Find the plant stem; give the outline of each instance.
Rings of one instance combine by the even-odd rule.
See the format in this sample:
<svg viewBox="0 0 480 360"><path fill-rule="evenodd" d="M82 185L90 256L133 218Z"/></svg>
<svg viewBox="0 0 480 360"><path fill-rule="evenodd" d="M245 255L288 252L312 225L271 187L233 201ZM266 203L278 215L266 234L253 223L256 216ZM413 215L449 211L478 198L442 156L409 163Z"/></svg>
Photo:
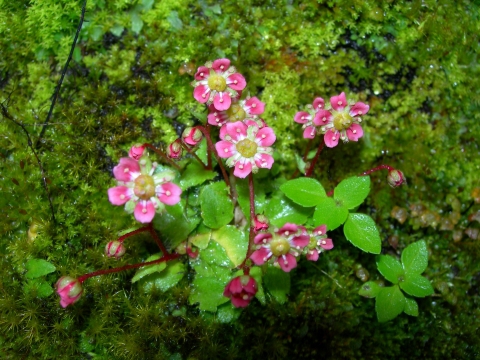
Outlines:
<svg viewBox="0 0 480 360"><path fill-rule="evenodd" d="M244 270L244 274L247 275L249 274L249 268L245 268L245 264L249 257L250 257L254 239L255 233L255 199L254 188L253 173L249 173L249 187L250 209L250 222L249 239L247 251L246 256L239 268Z"/></svg>
<svg viewBox="0 0 480 360"><path fill-rule="evenodd" d="M148 228L149 231L151 235L157 243L157 244L164 255L165 256L169 255L168 251L167 250L158 236L154 228L153 227L153 223L149 223Z"/></svg>
<svg viewBox="0 0 480 360"><path fill-rule="evenodd" d="M125 234L119 237L118 240L119 242L123 242L125 239L129 237L145 231L148 231L150 228L148 224L147 226L140 228L131 232Z"/></svg>
<svg viewBox="0 0 480 360"><path fill-rule="evenodd" d="M151 144L147 143L146 143L142 145L152 150L162 158L168 163L172 166L179 170L182 168L172 160L162 151Z"/></svg>
<svg viewBox="0 0 480 360"><path fill-rule="evenodd" d="M159 259L147 262L127 265L121 267L104 270L100 270L83 275L78 278L78 282L82 283L89 278L102 275L119 272L126 270L132 269L155 264L161 263L161 262L173 260L181 256L178 254L171 254L169 255L165 255Z"/></svg>
<svg viewBox="0 0 480 360"><path fill-rule="evenodd" d="M207 169L206 165L204 163L197 155L195 151L197 150L195 149L196 150L191 149L185 144L182 142L182 146L190 155L194 156L199 163L206 169Z"/></svg>
<svg viewBox="0 0 480 360"><path fill-rule="evenodd" d="M315 166L322 150L323 150L325 144L322 138L316 152L315 156L312 161L312 162L305 175L307 177L311 177L312 174Z"/></svg>
<svg viewBox="0 0 480 360"><path fill-rule="evenodd" d="M207 147L207 169L210 170L212 169L212 151L208 145ZM205 128L209 135L210 138L210 125L207 121Z"/></svg>

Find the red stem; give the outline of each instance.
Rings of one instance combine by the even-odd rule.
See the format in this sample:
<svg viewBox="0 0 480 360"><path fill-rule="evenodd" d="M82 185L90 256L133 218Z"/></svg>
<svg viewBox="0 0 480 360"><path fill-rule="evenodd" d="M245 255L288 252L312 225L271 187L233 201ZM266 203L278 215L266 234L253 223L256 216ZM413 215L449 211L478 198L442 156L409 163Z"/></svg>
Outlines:
<svg viewBox="0 0 480 360"><path fill-rule="evenodd" d="M118 239L119 242L123 242L125 239L129 237L145 231L149 230L149 226L144 226L146 227L143 227L128 233L121 236Z"/></svg>
<svg viewBox="0 0 480 360"><path fill-rule="evenodd" d="M207 169L210 170L212 169L212 152L209 146L207 146ZM207 121L205 128L209 135L210 138L210 125Z"/></svg>
<svg viewBox="0 0 480 360"><path fill-rule="evenodd" d="M121 267L104 270L100 270L83 275L78 278L78 282L82 283L89 278L96 276L105 275L105 274L114 273L122 271L141 267L159 263L176 259L176 258L180 257L180 254L169 254L171 255L166 255L159 259L147 262L127 265Z"/></svg>
<svg viewBox="0 0 480 360"><path fill-rule="evenodd" d="M163 152L162 151L151 144L147 143L146 143L142 145L152 150L161 157L168 163L174 167L178 170L179 170L182 168L172 160Z"/></svg>
<svg viewBox="0 0 480 360"><path fill-rule="evenodd" d="M250 224L249 239L247 251L245 259L239 267L240 269L244 269L244 274L247 275L249 274L249 268L245 268L245 263L249 258L251 254L251 249L253 244L255 233L255 202L254 197L255 199L254 188L253 175L251 172L249 175L249 187L250 209Z"/></svg>
<svg viewBox="0 0 480 360"><path fill-rule="evenodd" d="M312 175L313 171L318 159L320 154L323 149L325 144L322 136L322 138L320 141L320 143L317 149L317 151L314 158L313 158L312 162L305 175L306 177L310 177Z"/></svg>
<svg viewBox="0 0 480 360"><path fill-rule="evenodd" d="M148 225L148 229L151 235L157 243L157 244L164 255L165 256L169 255L168 251L167 250L158 236L154 228L153 227L153 223L151 223Z"/></svg>
<svg viewBox="0 0 480 360"><path fill-rule="evenodd" d="M206 165L204 163L197 155L195 151L196 151L196 149L194 150L193 148L191 149L185 144L182 141L182 147L190 154L195 157L198 162L206 169L207 169Z"/></svg>

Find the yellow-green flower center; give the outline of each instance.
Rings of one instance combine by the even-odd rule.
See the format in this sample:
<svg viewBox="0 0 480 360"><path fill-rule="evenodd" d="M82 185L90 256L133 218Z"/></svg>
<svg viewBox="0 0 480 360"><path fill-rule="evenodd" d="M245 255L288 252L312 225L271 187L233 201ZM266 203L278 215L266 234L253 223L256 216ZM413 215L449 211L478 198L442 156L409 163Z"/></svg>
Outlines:
<svg viewBox="0 0 480 360"><path fill-rule="evenodd" d="M154 196L155 192L155 185L153 177L152 177L148 175L140 175L135 179L134 184L135 184L134 188L134 192L136 196L143 200L147 200Z"/></svg>
<svg viewBox="0 0 480 360"><path fill-rule="evenodd" d="M232 104L230 108L226 111L229 119L232 122L241 121L245 119L246 117L246 113L240 105L236 104Z"/></svg>
<svg viewBox="0 0 480 360"><path fill-rule="evenodd" d="M215 90L219 92L223 92L226 88L226 82L225 78L220 75L216 74L212 74L208 79L208 85L211 90Z"/></svg>
<svg viewBox="0 0 480 360"><path fill-rule="evenodd" d="M236 149L242 156L246 158L250 158L254 156L257 152L257 148L258 146L255 142L248 139L246 139L239 141L236 145Z"/></svg>
<svg viewBox="0 0 480 360"><path fill-rule="evenodd" d="M275 237L270 243L270 247L271 251L274 256L279 257L288 253L290 249L290 245L286 238L279 237Z"/></svg>
<svg viewBox="0 0 480 360"><path fill-rule="evenodd" d="M333 123L336 130L341 131L350 127L353 121L353 119L348 113L344 112L341 112L336 114L335 113Z"/></svg>

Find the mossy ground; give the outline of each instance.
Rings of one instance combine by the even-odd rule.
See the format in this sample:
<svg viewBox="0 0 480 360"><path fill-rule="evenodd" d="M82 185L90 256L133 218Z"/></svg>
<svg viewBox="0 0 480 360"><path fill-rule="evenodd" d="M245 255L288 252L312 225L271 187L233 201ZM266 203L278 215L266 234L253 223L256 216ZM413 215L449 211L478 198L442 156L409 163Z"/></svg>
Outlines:
<svg viewBox="0 0 480 360"><path fill-rule="evenodd" d="M445 358L470 359L480 356L480 337L478 333L480 270L480 242L467 238L454 243L451 231L440 231L436 221L399 223L390 217L391 208L419 203L443 217L452 212L451 197L458 199L460 217L454 229L479 228L466 218L477 207L469 195L479 184L480 88L478 57L480 9L475 1L265 1L89 0L83 29L51 120L43 137L38 138L53 92L69 52L83 1L20 0L0 2L0 100L11 118L22 124L35 142L41 142L37 152L45 170L57 221L53 224L41 172L23 130L3 113L0 122L0 200L2 237L0 243L0 355L5 359L72 358L138 359L267 358ZM374 216L385 239L397 234L400 250L416 239L425 239L431 251L427 273L436 289L436 295L419 301L420 317L414 318L403 315L384 325L375 320L374 301L360 298L356 293L361 284L353 269L359 263L377 279L374 258L346 245L338 231L335 249L316 264L302 263L295 272L290 301L285 305L253 303L236 322L224 326L187 305L188 278L168 293L144 294L130 284L131 272L88 280L83 300L66 310L59 307L56 295L40 300L34 289L25 290L25 262L32 258L47 259L58 269L46 278L52 285L63 273L75 276L113 264L103 256L103 246L122 230L136 225L131 217L109 204L105 191L112 183L111 169L133 143L148 141L159 146L172 142L186 125L195 124L193 113L204 110L192 97L192 72L206 61L221 57L229 57L248 81L248 90L267 104L264 118L280 135L276 147L279 170L291 174L294 154L304 148L300 127L293 123L293 114L319 95L326 99L345 90L349 98L370 103L364 139L323 152L316 175L328 189L342 179L385 162L404 171L409 186L393 190L386 185L385 174L374 175L370 201L362 210ZM137 262L155 250L154 242L139 235L120 264ZM385 240L385 251L394 251Z"/></svg>

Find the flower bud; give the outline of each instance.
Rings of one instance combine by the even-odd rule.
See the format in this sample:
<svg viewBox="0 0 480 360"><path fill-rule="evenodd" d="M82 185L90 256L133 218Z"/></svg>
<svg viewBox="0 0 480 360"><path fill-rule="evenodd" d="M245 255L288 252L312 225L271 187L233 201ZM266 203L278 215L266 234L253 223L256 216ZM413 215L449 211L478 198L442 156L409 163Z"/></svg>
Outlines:
<svg viewBox="0 0 480 360"><path fill-rule="evenodd" d="M177 139L169 145L167 152L167 156L173 159L177 159L181 157L182 153L182 150L181 139Z"/></svg>
<svg viewBox="0 0 480 360"><path fill-rule="evenodd" d="M106 245L105 250L105 254L109 257L114 257L117 259L121 258L125 253L126 251L125 247L122 242L118 241L111 241Z"/></svg>
<svg viewBox="0 0 480 360"><path fill-rule="evenodd" d="M57 293L60 297L60 305L64 308L71 304L72 304L79 300L82 294L83 290L81 283L75 278L68 276L63 276L57 281L56 285L56 289Z"/></svg>
<svg viewBox="0 0 480 360"><path fill-rule="evenodd" d="M198 127L187 127L184 131L182 135L182 138L184 142L188 144L193 146L197 144L201 141L203 137L203 133L201 131Z"/></svg>
<svg viewBox="0 0 480 360"><path fill-rule="evenodd" d="M265 216L261 214L257 214L254 219L254 229L255 233L257 233L263 230L267 230L269 227L269 222L266 216Z"/></svg>
<svg viewBox="0 0 480 360"><path fill-rule="evenodd" d="M250 302L257 292L258 290L257 284L254 278L248 275L243 275L237 277L233 279L227 284L223 295L231 299L232 304L236 307L246 307Z"/></svg>
<svg viewBox="0 0 480 360"><path fill-rule="evenodd" d="M133 145L129 151L129 157L135 160L139 160L142 156L144 152L145 148L146 147L142 145L144 144L135 144L134 147Z"/></svg>
<svg viewBox="0 0 480 360"><path fill-rule="evenodd" d="M406 179L404 175L401 171L394 169L390 171L389 171L387 179L388 182L391 187L397 187L403 184L404 183L406 183Z"/></svg>

